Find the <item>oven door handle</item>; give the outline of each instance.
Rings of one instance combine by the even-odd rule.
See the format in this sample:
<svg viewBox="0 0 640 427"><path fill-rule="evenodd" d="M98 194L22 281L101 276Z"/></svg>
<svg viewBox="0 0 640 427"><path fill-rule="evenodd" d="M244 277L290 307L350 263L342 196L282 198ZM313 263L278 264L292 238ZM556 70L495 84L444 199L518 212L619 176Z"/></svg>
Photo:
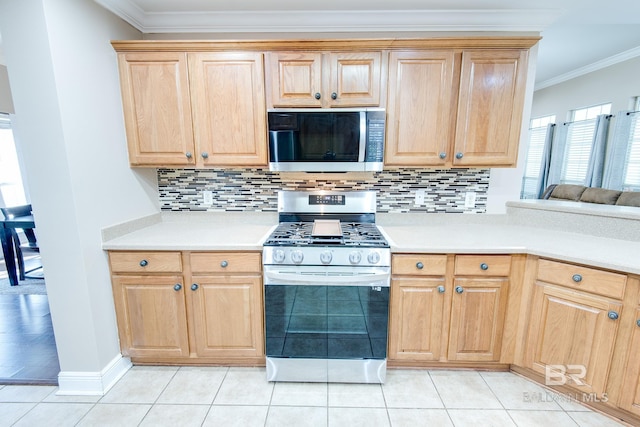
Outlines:
<svg viewBox="0 0 640 427"><path fill-rule="evenodd" d="M344 275L306 274L286 273L270 271L265 271L265 284L292 285L319 284L334 286L341 286L371 284L371 285L387 287L390 286L389 282L390 274L379 273L350 275Z"/></svg>

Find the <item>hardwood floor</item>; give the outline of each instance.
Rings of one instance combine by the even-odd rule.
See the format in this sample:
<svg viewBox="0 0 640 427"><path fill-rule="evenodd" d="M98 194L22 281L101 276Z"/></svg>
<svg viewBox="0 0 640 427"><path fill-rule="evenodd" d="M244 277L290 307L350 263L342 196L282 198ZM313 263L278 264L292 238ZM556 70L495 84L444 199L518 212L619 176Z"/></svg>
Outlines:
<svg viewBox="0 0 640 427"><path fill-rule="evenodd" d="M60 370L47 295L0 295L0 384L34 384L57 385L57 376ZM4 261L0 258L0 275L6 276Z"/></svg>

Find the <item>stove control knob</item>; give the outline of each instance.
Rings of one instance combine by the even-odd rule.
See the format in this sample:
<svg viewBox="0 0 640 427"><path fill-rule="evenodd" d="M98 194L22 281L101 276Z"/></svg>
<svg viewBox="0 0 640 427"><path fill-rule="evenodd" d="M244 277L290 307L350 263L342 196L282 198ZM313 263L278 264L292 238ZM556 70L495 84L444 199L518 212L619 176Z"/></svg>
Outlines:
<svg viewBox="0 0 640 427"><path fill-rule="evenodd" d="M349 254L349 260L351 264L357 264L361 262L362 256L360 252L354 251Z"/></svg>
<svg viewBox="0 0 640 427"><path fill-rule="evenodd" d="M294 250L291 254L291 260L296 264L301 264L304 258L303 252L299 250Z"/></svg>
<svg viewBox="0 0 640 427"><path fill-rule="evenodd" d="M285 252L281 249L276 249L273 254L273 258L274 262L279 263L280 263L284 262L285 258Z"/></svg>
<svg viewBox="0 0 640 427"><path fill-rule="evenodd" d="M369 253L367 258L369 263L374 264L378 264L376 263L380 262L380 255L378 252L374 251Z"/></svg>
<svg viewBox="0 0 640 427"><path fill-rule="evenodd" d="M331 252L327 250L320 253L320 261L324 264L328 264L331 262L332 258L332 254Z"/></svg>

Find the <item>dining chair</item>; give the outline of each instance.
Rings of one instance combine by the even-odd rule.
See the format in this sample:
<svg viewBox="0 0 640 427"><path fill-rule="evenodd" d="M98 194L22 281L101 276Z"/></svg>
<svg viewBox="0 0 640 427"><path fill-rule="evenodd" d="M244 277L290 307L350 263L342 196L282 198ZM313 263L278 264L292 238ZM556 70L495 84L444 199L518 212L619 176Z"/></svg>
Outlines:
<svg viewBox="0 0 640 427"><path fill-rule="evenodd" d="M19 273L19 280L24 280L28 277L27 274L43 268L41 264L29 267L29 270L25 269L24 255L22 251L26 251L39 253L39 248L33 227L22 230L27 239L26 243L22 244L16 229L9 229L14 243L14 247L17 260ZM5 219L11 219L16 217L32 215L32 206L29 204L12 207L2 207L0 210L4 216Z"/></svg>

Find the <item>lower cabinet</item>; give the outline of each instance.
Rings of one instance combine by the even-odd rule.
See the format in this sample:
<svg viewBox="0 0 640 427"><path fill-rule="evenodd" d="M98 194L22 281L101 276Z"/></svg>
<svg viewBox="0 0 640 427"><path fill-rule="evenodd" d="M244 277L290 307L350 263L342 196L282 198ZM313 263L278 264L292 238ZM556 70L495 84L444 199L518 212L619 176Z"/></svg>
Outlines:
<svg viewBox="0 0 640 427"><path fill-rule="evenodd" d="M640 305L634 309L634 324L632 328L631 338L626 349L625 359L626 363L620 395L620 399L618 403L618 406L640 417Z"/></svg>
<svg viewBox="0 0 640 427"><path fill-rule="evenodd" d="M138 362L149 363L263 363L264 355L262 286L259 252L110 252L113 289L122 353ZM176 262L164 264L167 260Z"/></svg>
<svg viewBox="0 0 640 427"><path fill-rule="evenodd" d="M619 274L547 260L538 260L538 270L531 300L530 324L525 357L525 366L545 377L546 385L566 385L584 393L594 393L600 398L605 392L619 323L618 319L622 309L622 298L626 283L626 275Z"/></svg>
<svg viewBox="0 0 640 427"><path fill-rule="evenodd" d="M189 349L188 330L183 281L181 275L158 275L156 276L114 276L112 280L113 290L122 351L125 356L145 358L166 358L189 357Z"/></svg>
<svg viewBox="0 0 640 427"><path fill-rule="evenodd" d="M510 255L394 255L392 259L392 280L390 317L389 360L408 361L499 362L501 357L503 329L507 304L511 259Z"/></svg>

